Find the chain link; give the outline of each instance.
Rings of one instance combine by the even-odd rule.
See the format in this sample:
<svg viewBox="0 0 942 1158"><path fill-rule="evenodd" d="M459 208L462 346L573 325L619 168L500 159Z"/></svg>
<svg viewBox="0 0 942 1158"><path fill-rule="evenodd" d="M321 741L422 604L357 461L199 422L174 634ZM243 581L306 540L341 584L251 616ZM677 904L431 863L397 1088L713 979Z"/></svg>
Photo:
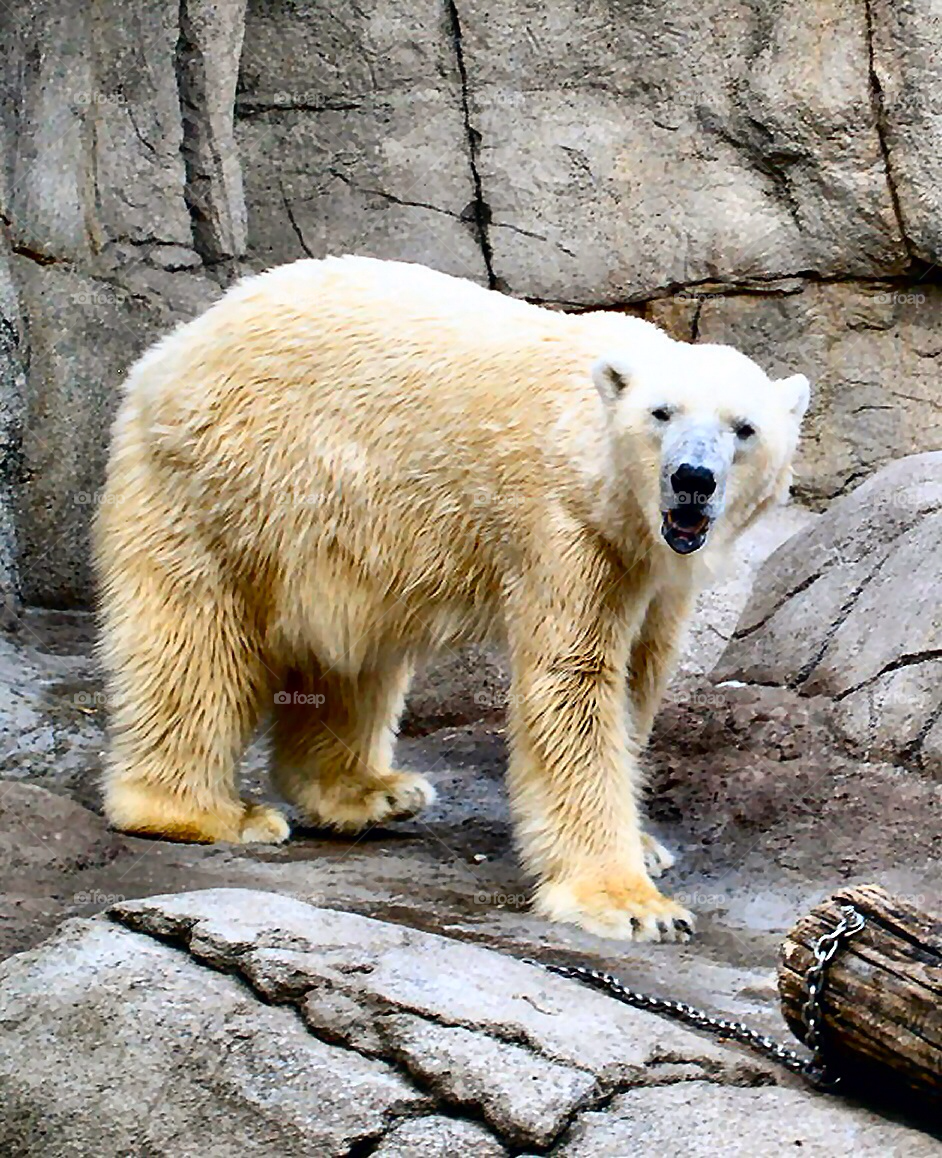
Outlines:
<svg viewBox="0 0 942 1158"><path fill-rule="evenodd" d="M864 916L851 905L841 905L840 909L841 917L834 929L818 938L812 948L814 961L805 974L806 999L801 1010L802 1021L805 1027L805 1043L813 1055L805 1068L807 1075L818 1086L832 1088L839 1083L839 1078L828 1074L825 1062L822 1036L823 1020L821 997L825 985L828 966L838 951L849 938L861 930L866 922Z"/></svg>
<svg viewBox="0 0 942 1158"><path fill-rule="evenodd" d="M805 974L806 998L801 1010L810 1059L740 1022L716 1017L686 1003L658 997L629 988L609 973L585 967L529 962L561 976L580 981L600 990L633 1007L663 1015L718 1036L735 1040L793 1072L801 1074L819 1089L833 1090L839 1083L840 1077L828 1073L823 1052L821 999L826 979L827 967L846 940L862 929L865 923L865 917L851 905L841 905L841 919L833 930L822 935L812 946L814 961Z"/></svg>

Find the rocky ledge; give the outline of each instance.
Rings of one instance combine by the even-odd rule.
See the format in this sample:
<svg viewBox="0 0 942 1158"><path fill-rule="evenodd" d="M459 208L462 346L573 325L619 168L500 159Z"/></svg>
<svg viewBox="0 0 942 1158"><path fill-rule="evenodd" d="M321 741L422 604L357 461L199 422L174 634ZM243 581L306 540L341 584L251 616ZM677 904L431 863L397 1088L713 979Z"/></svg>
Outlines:
<svg viewBox="0 0 942 1158"><path fill-rule="evenodd" d="M752 1058L507 955L424 932L255 890L212 889L117 904L101 917L68 920L49 941L0 965L0 1151L20 1155L271 1155L361 1156L550 1154L576 1158L654 1152L690 1155L780 1153L799 1146L804 1154L931 1155L938 1147L927 1137L848 1103L808 1091Z"/></svg>

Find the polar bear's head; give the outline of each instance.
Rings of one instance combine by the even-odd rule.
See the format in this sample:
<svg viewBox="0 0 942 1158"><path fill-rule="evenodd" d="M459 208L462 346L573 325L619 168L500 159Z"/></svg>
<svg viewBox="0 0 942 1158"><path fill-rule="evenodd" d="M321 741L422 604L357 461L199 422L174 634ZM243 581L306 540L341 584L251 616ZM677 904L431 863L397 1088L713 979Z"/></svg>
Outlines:
<svg viewBox="0 0 942 1158"><path fill-rule="evenodd" d="M801 421L809 402L809 382L802 374L772 381L755 362L729 346L678 343L659 333L657 341L641 344L634 352L601 357L593 367L593 379L604 404L613 466L619 483L629 488L640 505L654 537L682 556L698 551L711 537L729 539L747 525L766 505L787 496Z"/></svg>

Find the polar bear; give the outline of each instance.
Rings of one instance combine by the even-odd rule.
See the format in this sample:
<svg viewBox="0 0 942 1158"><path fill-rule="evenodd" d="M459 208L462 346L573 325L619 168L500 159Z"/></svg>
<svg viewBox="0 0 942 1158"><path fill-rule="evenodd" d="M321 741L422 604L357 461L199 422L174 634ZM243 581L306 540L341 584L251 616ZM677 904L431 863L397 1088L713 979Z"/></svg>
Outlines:
<svg viewBox="0 0 942 1158"><path fill-rule="evenodd" d="M434 797L428 781L392 765L393 741L413 665L428 649L498 634L511 657L509 791L520 853L536 882L537 911L605 935L643 940L686 939L694 925L691 913L659 892L651 878L670 855L642 832L638 806L639 762L692 599L707 567L763 509L785 497L809 386L800 374L777 382L731 347L682 344L643 320L607 311L563 315L415 265L348 257L291 263L241 282L198 318L163 339L133 366L114 428L107 487L96 530L104 663L113 711L105 781L106 814L117 829L185 841L283 841L290 829L280 810L239 798L234 779L238 759L263 713L271 712L272 782L307 822L346 831L415 814Z"/></svg>

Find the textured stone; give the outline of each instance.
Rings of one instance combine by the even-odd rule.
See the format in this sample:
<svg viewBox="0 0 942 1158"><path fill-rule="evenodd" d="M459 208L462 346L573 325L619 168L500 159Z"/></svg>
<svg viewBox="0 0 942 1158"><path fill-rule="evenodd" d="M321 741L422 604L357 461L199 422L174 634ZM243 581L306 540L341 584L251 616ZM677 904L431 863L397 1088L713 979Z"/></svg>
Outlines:
<svg viewBox="0 0 942 1158"><path fill-rule="evenodd" d="M414 1158L418 1155L428 1158L503 1158L510 1153L501 1145L480 1124L436 1115L403 1122L388 1133L373 1153L373 1158Z"/></svg>
<svg viewBox="0 0 942 1158"><path fill-rule="evenodd" d="M172 1153L181 1157L289 1154L347 1155L352 1145L382 1134L391 1118L427 1108L430 1102L384 1062L333 1048L309 1034L293 1010L262 1005L238 980L202 967L178 950L99 920L68 922L52 942L0 964L0 1150L25 1155Z"/></svg>
<svg viewBox="0 0 942 1158"><path fill-rule="evenodd" d="M246 211L243 193L241 166L233 131L234 107L245 24L246 0L181 0L176 66L183 120L182 150L186 166L186 201L192 218L194 243L201 256L209 263L242 256L246 249Z"/></svg>
<svg viewBox="0 0 942 1158"><path fill-rule="evenodd" d="M797 6L681 0L617 13L601 0L544 4L523 0L500 4L486 1L459 6L471 125L480 136L477 162L483 194L492 215L488 231L495 273L515 294L562 301L605 303L646 296L656 289L716 278L771 277L811 270L825 277L900 272L908 258L891 197L871 95L866 7L855 0Z"/></svg>
<svg viewBox="0 0 942 1158"><path fill-rule="evenodd" d="M698 340L730 343L753 357L771 373L806 372L812 381L812 404L803 429L796 470L796 495L819 504L851 489L855 484L900 454L942 449L942 433L938 359L942 351L942 288L917 282L907 285L853 283L827 285L808 281L796 293L793 285L781 294L714 294L703 298L697 325Z"/></svg>
<svg viewBox="0 0 942 1158"><path fill-rule="evenodd" d="M939 190L942 186L942 93L939 88L938 56L942 38L942 13L936 0L868 0L872 29L873 61L876 102L881 118L889 170L907 240L920 259L934 263L942 259L942 222L938 209Z"/></svg>
<svg viewBox="0 0 942 1158"><path fill-rule="evenodd" d="M664 1055L737 1080L761 1078L766 1071L756 1063L706 1041L679 1026L631 1008L527 964L480 947L338 911L318 909L286 897L232 888L122 902L112 912L125 924L154 935L184 940L191 954L219 969L237 969L271 1001L303 998L303 1018L316 1030L365 1052L390 1051L383 1015L400 1010L439 1025L472 1028L502 1042L525 1042L530 1051L558 1065L589 1073L601 1083L644 1081L645 1066ZM354 1036L347 1040L343 1029L352 1019L338 1019L333 994L340 991L361 1009ZM328 991L328 1018L321 1019L321 996ZM363 1031L369 1026L374 1046Z"/></svg>
<svg viewBox="0 0 942 1158"><path fill-rule="evenodd" d="M100 279L57 264L43 265L19 257L14 261L29 335L30 369L26 392L22 455L28 482L19 490L17 519L20 550L20 580L25 601L61 607L87 604L92 594L88 530L98 502L121 502L121 495L106 495L101 489L108 446L107 436L125 372L133 360L178 317L191 315L197 301L207 305L218 288L201 277L160 271L128 272L122 282Z"/></svg>
<svg viewBox="0 0 942 1158"><path fill-rule="evenodd" d="M682 1154L687 1158L741 1158L798 1152L807 1158L831 1158L838 1152L869 1158L905 1155L909 1158L929 1158L939 1153L937 1141L860 1109L851 1120L840 1101L803 1089L758 1090L723 1088L698 1081L658 1088L631 1091L614 1099L608 1113L583 1115L557 1153L560 1158L620 1158L641 1153Z"/></svg>
<svg viewBox="0 0 942 1158"><path fill-rule="evenodd" d="M300 257L353 251L374 256L420 262L483 282L488 278L474 209L475 187L469 161L460 76L446 9L434 0L384 0L366 10L351 0L342 0L325 20L320 6L308 2L275 6L258 3L249 6L235 131L242 156L253 261L264 266Z"/></svg>
<svg viewBox="0 0 942 1158"><path fill-rule="evenodd" d="M37 875L53 871L59 873L78 870L95 863L99 864L113 859L122 847L121 838L109 831L104 820L67 797L54 794L43 788L31 784L0 781L0 878L8 879L12 874L26 870Z"/></svg>
<svg viewBox="0 0 942 1158"><path fill-rule="evenodd" d="M801 1143L811 1154L833 1153L840 1139L862 1155L930 1154L928 1138L858 1108L800 1089L776 1087L774 1074L723 1046L530 964L472 945L259 891L220 889L120 903L105 917L67 922L47 943L0 964L0 1150L21 1155L69 1154L284 1155L473 1155L489 1158L528 1147L571 1157L673 1151L681 1132L686 1154L751 1154ZM330 989L348 994L376 1029L378 1048L364 1051L309 1018L310 999Z"/></svg>
<svg viewBox="0 0 942 1158"><path fill-rule="evenodd" d="M16 244L51 257L86 258L117 238L191 245L190 219L185 202L181 118L174 63L178 31L177 6L113 0L87 6L62 6L49 0L41 0L4 11L5 39L14 50L4 53L8 143L7 173L2 205Z"/></svg>
<svg viewBox="0 0 942 1158"><path fill-rule="evenodd" d="M523 1046L496 1040L460 1026L444 1026L409 1015L399 1015L384 1022L384 1035L391 1044L393 1055L446 1102L480 1109L487 1123L501 1136L513 1144L542 1147L552 1142L578 1108L601 1092L593 1074L544 1059Z"/></svg>
<svg viewBox="0 0 942 1158"><path fill-rule="evenodd" d="M0 622L9 622L17 611L20 593L19 568L19 554L15 522L16 492L22 478L21 444L26 374L25 339L18 294L13 280L9 252L5 238L0 237Z"/></svg>
<svg viewBox="0 0 942 1158"><path fill-rule="evenodd" d="M717 677L792 686L808 694L829 696L835 700L834 719L847 741L861 754L917 761L928 771L942 770L933 742L925 744L942 708L942 619L937 595L942 578L942 452L900 459L832 506L814 527L790 540L764 564L735 635L717 667Z"/></svg>

